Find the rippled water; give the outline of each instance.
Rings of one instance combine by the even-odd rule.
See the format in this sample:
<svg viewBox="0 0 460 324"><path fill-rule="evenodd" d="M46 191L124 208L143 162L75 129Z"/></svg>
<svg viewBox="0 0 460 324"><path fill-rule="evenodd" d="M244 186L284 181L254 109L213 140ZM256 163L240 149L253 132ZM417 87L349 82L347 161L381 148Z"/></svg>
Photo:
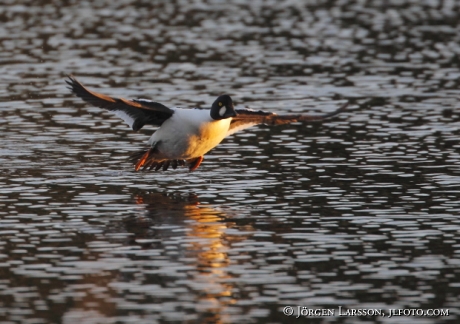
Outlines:
<svg viewBox="0 0 460 324"><path fill-rule="evenodd" d="M0 316L1 323L285 323L289 322L334 323L458 323L460 312L460 155L459 71L460 38L460 9L456 1L351 1L126 1L5 1L0 6ZM90 87L113 96L152 98L169 106L209 106L219 93L230 93L238 106L277 112L323 113L335 110L345 100L351 101L348 111L323 124L297 124L272 128L261 126L234 135L206 156L199 170L190 174L185 168L163 173L136 173L126 159L130 153L145 147L151 128L134 134L121 120L70 95L63 80L71 72ZM284 306L330 309L349 308L380 309L449 309L449 316L433 317L288 317L282 314Z"/></svg>

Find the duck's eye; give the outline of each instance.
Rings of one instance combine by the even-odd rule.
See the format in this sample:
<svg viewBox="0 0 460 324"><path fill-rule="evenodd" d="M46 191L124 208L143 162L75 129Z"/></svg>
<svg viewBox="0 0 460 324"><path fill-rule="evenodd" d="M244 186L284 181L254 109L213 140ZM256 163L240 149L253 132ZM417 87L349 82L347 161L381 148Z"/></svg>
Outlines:
<svg viewBox="0 0 460 324"><path fill-rule="evenodd" d="M219 107L222 107L223 103L222 105L222 102L220 102L218 103Z"/></svg>

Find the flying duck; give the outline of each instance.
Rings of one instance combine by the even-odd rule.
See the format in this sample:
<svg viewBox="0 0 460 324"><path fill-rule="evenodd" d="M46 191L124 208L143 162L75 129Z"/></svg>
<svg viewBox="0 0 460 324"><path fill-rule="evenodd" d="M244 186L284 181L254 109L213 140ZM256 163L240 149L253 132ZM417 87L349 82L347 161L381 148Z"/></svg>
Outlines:
<svg viewBox="0 0 460 324"><path fill-rule="evenodd" d="M169 108L160 103L145 99L128 99L111 97L88 89L81 84L75 77L70 76L66 82L73 93L89 104L111 111L124 120L134 131L138 131L145 125L151 125L159 127L148 140L148 148L132 155L131 160L135 165L135 170L167 170L170 166L175 169L179 166L188 165L190 171L196 170L203 160L204 155L219 144L224 138L238 131L258 124L279 125L297 122L303 122L322 121L338 114L346 109L348 102L344 104L337 110L327 114L316 116L301 114L292 114L280 115L260 110L242 109L235 109L231 97L227 95L221 95L213 103L210 109L198 109Z"/></svg>

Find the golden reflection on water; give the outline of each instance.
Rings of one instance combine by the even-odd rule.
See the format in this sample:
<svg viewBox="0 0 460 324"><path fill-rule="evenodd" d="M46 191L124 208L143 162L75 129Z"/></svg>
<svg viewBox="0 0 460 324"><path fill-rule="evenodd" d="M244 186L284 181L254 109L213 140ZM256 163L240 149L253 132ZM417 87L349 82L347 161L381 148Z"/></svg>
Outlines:
<svg viewBox="0 0 460 324"><path fill-rule="evenodd" d="M210 206L202 205L198 202L198 197L194 196L165 199L165 196L154 195L142 199L138 198L138 202L147 202L146 208L152 216L158 215L160 204L165 212L174 211L175 217L180 217L181 212L185 224L187 225L186 236L184 240L188 242L184 255L186 259L192 260L196 270L189 279L194 287L200 287L195 289L202 289L197 294L196 307L198 312L207 316L200 319L204 323L229 323L230 319L228 315L227 306L234 304L237 300L234 296L235 286L231 284L234 274L230 273L227 269L232 262L228 254L229 244L247 239L249 235L240 235L236 236L228 234L228 229L234 227L235 223L226 220L227 214Z"/></svg>
<svg viewBox="0 0 460 324"><path fill-rule="evenodd" d="M200 296L199 302L201 310L211 314L206 320L208 322L221 323L228 322L228 319L222 318L225 309L229 304L233 304L236 300L232 298L232 285L228 283L232 276L225 270L231 262L227 253L227 246L229 242L225 240L225 230L232 225L222 221L223 217L212 208L192 204L185 206L184 211L186 217L195 221L190 224L190 230L187 234L188 237L195 239L189 249L190 255L195 255L198 272L195 278L196 281L204 283L205 288Z"/></svg>

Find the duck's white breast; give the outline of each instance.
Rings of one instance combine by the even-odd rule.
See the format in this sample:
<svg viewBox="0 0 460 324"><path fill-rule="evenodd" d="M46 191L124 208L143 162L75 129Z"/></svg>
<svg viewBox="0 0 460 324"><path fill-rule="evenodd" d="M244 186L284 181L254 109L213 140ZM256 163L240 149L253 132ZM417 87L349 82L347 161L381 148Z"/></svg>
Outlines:
<svg viewBox="0 0 460 324"><path fill-rule="evenodd" d="M220 143L225 137L230 126L231 118L220 120L213 120L210 116L210 110L190 109L184 109L176 108L173 116L163 123L163 124L152 136L149 141L150 145L158 143L157 148L164 157L170 159L187 159L201 156L205 154Z"/></svg>

